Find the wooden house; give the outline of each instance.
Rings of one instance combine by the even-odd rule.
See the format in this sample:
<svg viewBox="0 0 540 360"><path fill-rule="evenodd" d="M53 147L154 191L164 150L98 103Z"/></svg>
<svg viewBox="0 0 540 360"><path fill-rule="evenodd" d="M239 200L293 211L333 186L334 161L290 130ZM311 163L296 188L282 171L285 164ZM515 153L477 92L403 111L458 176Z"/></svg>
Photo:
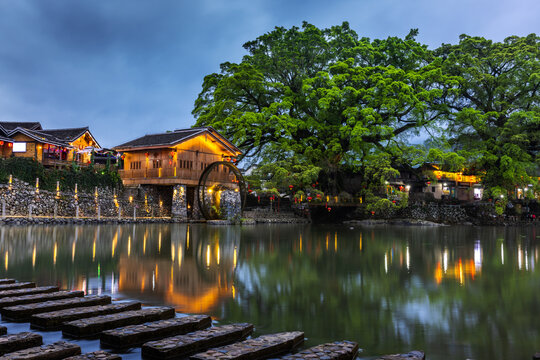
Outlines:
<svg viewBox="0 0 540 360"><path fill-rule="evenodd" d="M119 172L125 186L150 185L175 185L179 184L192 186L197 184L202 171L211 163L228 159L234 159L241 154L240 150L211 127L205 127L177 130L159 134L146 135L113 148L116 151L122 153L123 169ZM217 172L215 179L226 180L229 174L228 169L220 168Z"/></svg>
<svg viewBox="0 0 540 360"><path fill-rule="evenodd" d="M32 158L42 163L46 166L58 166L67 165L74 161L82 165L90 164L91 160L91 152L84 150L87 148L92 148L99 147L99 144L90 132L88 127L78 128L54 129L43 129L39 123L9 122L0 122L0 135L5 135L4 145L7 143L7 148L4 146L0 147L2 157L11 157L9 156Z"/></svg>

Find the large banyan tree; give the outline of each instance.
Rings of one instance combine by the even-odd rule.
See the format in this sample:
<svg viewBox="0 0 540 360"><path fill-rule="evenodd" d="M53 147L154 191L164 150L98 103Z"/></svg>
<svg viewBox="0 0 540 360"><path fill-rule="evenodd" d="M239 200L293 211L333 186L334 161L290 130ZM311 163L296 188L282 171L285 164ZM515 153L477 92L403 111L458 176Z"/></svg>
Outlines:
<svg viewBox="0 0 540 360"><path fill-rule="evenodd" d="M256 165L256 171L270 186L285 189L292 184L297 190L318 182L323 191L339 193L343 178L357 172L363 180L362 189L381 185L384 180L396 175L395 167L410 165L424 153L408 143L410 137L435 124L457 131L465 129L456 121L463 121L468 114L462 86L470 86L463 79L463 73L448 64L457 51L448 45L435 52L416 41L417 30L413 30L403 38L395 37L379 40L362 39L345 23L326 29L320 29L308 23L288 29L280 27L243 45L247 53L240 63L223 62L220 73L207 75L193 111L198 126L212 126L229 138L243 150L245 163ZM538 111L533 105L530 111Z"/></svg>

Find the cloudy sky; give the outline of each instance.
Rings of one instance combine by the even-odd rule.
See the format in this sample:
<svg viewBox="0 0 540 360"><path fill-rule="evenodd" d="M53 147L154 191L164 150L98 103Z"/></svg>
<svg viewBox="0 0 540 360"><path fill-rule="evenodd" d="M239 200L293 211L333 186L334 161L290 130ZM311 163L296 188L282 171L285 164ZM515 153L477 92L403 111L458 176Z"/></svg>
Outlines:
<svg viewBox="0 0 540 360"><path fill-rule="evenodd" d="M241 45L278 26L300 26L303 19L322 28L348 21L359 35L374 38L406 35L410 28L420 28L419 40L435 48L442 43L456 43L460 34L478 35L499 41L510 35L523 35L540 32L540 0L364 0L268 1L250 0L69 0L0 0L0 121L39 121L47 128L88 126L103 146L110 147L144 134L191 126L194 122L191 112L204 76L219 70L219 64L225 61L239 61L245 53Z"/></svg>

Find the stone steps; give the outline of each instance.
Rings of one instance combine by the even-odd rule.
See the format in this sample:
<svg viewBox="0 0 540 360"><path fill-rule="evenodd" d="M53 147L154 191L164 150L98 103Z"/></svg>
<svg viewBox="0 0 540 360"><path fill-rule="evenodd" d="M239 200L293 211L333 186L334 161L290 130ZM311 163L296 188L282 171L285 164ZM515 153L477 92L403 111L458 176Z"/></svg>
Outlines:
<svg viewBox="0 0 540 360"><path fill-rule="evenodd" d="M17 280L13 279L3 278L5 279L0 279L0 285L11 284L17 282L15 281Z"/></svg>
<svg viewBox="0 0 540 360"><path fill-rule="evenodd" d="M156 341L146 342L142 347L142 357L146 359L180 359L199 352L205 351L211 348L230 344L244 339L253 332L253 325L245 323L241 324L235 324L213 327L206 330L202 330L183 335L171 337Z"/></svg>
<svg viewBox="0 0 540 360"><path fill-rule="evenodd" d="M299 360L303 359L310 360L316 359L335 360L354 360L359 350L358 344L350 341L337 341L337 342L322 344L302 351L295 354L280 357L280 359L289 360Z"/></svg>
<svg viewBox="0 0 540 360"><path fill-rule="evenodd" d="M80 355L72 356L65 359L66 360L122 360L121 356L103 351L96 351L94 352L88 353Z"/></svg>
<svg viewBox="0 0 540 360"><path fill-rule="evenodd" d="M39 294L58 292L59 291L59 287L55 286L42 286L44 287L39 287L22 289L8 290L0 291L0 298L21 296Z"/></svg>
<svg viewBox="0 0 540 360"><path fill-rule="evenodd" d="M30 332L22 332L20 333L0 336L0 355L4 355L4 354L33 347L39 346L43 344L42 336L38 334Z"/></svg>
<svg viewBox="0 0 540 360"><path fill-rule="evenodd" d="M33 282L15 282L17 283L13 283L2 285L0 285L0 291L18 289L31 288L35 288L36 286L37 285Z"/></svg>
<svg viewBox="0 0 540 360"><path fill-rule="evenodd" d="M411 352L404 354L385 355L381 357L377 358L377 360L424 360L425 356L424 352L420 351L411 351Z"/></svg>
<svg viewBox="0 0 540 360"><path fill-rule="evenodd" d="M207 328L211 326L211 317L206 315L193 315L183 317L164 320L137 325L132 325L105 331L100 336L100 342L102 347L117 348L125 348L139 346L148 341L187 333Z"/></svg>
<svg viewBox="0 0 540 360"><path fill-rule="evenodd" d="M59 300L47 301L40 303L36 303L12 306L1 309L2 319L19 322L28 321L33 314L48 312L71 308L75 308L96 305L103 305L110 304L111 300L110 296L89 296L87 297L79 297L63 299Z"/></svg>
<svg viewBox="0 0 540 360"><path fill-rule="evenodd" d="M93 317L101 315L106 315L118 313L126 311L137 310L141 310L141 303L136 301L132 301L128 302L118 303L106 305L100 305L87 307L73 308L37 314L33 315L30 319L31 327L46 330L52 330L59 329L63 323L76 320Z"/></svg>
<svg viewBox="0 0 540 360"><path fill-rule="evenodd" d="M225 359L229 360L238 359L248 359L250 360L265 359L289 352L304 342L304 333L296 331L294 332L286 332L266 335L225 346L208 350L204 352L193 355L189 359L206 360L212 360Z"/></svg>
<svg viewBox="0 0 540 360"><path fill-rule="evenodd" d="M10 297L6 297L0 300L0 309L13 306L27 304L38 303L53 300L58 300L68 298L81 297L85 296L83 291L60 291L56 292L41 294L35 294L18 296Z"/></svg>
<svg viewBox="0 0 540 360"><path fill-rule="evenodd" d="M0 360L59 360L71 356L81 354L81 347L75 344L62 341L59 341L52 344L39 346L17 351L0 356Z"/></svg>
<svg viewBox="0 0 540 360"><path fill-rule="evenodd" d="M104 331L124 326L141 324L146 322L169 319L175 317L175 309L171 307L157 307L139 310L123 312L116 314L104 315L67 322L62 325L62 331L63 335L77 338L88 337L93 337Z"/></svg>

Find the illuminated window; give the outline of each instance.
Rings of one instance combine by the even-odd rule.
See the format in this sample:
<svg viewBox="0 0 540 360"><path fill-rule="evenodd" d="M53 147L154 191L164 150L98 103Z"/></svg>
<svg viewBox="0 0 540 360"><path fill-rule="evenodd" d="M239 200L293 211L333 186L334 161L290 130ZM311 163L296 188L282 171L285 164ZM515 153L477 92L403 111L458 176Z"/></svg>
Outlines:
<svg viewBox="0 0 540 360"><path fill-rule="evenodd" d="M13 150L11 150L15 153L16 152L25 152L27 151L27 147L26 142L14 142L13 145Z"/></svg>

